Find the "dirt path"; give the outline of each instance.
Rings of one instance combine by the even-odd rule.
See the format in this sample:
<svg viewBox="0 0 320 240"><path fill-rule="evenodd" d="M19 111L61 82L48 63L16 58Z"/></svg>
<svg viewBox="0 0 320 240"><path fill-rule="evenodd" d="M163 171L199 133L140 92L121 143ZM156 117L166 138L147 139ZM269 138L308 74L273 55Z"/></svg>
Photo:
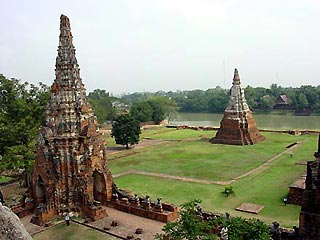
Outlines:
<svg viewBox="0 0 320 240"><path fill-rule="evenodd" d="M249 171L246 173L232 179L231 181L233 182L247 176L260 170L264 168L267 168L269 164L273 161L277 159L285 154L289 153L290 152L294 149L298 147L300 144L300 142L297 142L297 143L284 151L273 157L268 160L264 163L258 167L254 169Z"/></svg>
<svg viewBox="0 0 320 240"><path fill-rule="evenodd" d="M296 144L271 158L261 165L247 172L228 181L216 181L201 179L186 177L177 176L159 173L146 172L142 171L134 170L130 170L118 174L114 174L113 177L115 178L130 174L136 174L148 176L158 177L173 180L178 180L188 182L190 182L206 184L229 185L242 178L252 174L262 169L267 168L269 164L273 161L277 159L285 154L290 153L291 151L299 146L300 142L297 142Z"/></svg>
<svg viewBox="0 0 320 240"><path fill-rule="evenodd" d="M230 181L216 181L201 179L186 177L176 176L159 173L146 172L142 171L134 170L131 170L117 174L114 174L113 177L115 178L126 175L131 174L137 174L141 175L158 177L163 178L174 180L178 180L188 182L192 182L206 184L213 184L224 185L228 185Z"/></svg>

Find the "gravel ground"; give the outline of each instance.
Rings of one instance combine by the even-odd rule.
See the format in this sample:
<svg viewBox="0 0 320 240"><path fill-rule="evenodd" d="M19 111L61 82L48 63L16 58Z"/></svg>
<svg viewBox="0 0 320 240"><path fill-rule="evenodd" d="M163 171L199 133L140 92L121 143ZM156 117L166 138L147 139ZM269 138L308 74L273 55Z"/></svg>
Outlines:
<svg viewBox="0 0 320 240"><path fill-rule="evenodd" d="M100 220L91 223L89 224L100 228L109 227L111 232L126 238L129 235L134 235L135 238L139 238L143 240L153 240L156 233L161 233L164 223L144 218L123 212L117 210L112 208L106 207L109 216ZM112 221L116 221L120 224L115 227L111 227L110 224ZM136 228L141 228L144 232L141 234L135 234Z"/></svg>
<svg viewBox="0 0 320 240"><path fill-rule="evenodd" d="M97 221L88 224L104 230L105 226L109 228L109 232L116 234L125 238L130 235L134 235L134 239L139 238L142 240L153 240L156 233L161 233L164 223L148 219L122 212L112 208L106 207L108 213L108 217L106 217ZM22 222L30 234L33 235L38 232L45 231L47 228L35 225L29 222L33 215L29 215L21 219ZM135 234L136 228L141 228L144 232L141 234ZM110 226L112 221L116 221L119 225L115 227ZM78 238L81 239L81 236Z"/></svg>

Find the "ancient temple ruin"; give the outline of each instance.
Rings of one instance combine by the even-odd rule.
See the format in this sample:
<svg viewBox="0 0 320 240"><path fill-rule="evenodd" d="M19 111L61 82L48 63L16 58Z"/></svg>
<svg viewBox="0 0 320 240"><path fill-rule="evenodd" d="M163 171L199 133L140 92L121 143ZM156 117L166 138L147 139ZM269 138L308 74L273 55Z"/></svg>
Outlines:
<svg viewBox="0 0 320 240"><path fill-rule="evenodd" d="M302 205L300 213L299 224L299 231L301 239L308 240L320 239L320 135L319 133L318 144L318 151L314 155L316 160L307 162L307 174L305 184L305 189L303 195Z"/></svg>
<svg viewBox="0 0 320 240"><path fill-rule="evenodd" d="M73 45L69 19L61 14L60 21L60 33L58 51L56 62L55 79L51 87L51 98L46 109L45 119L40 129L31 186L18 204L12 207L13 211L21 218L36 208L35 216L30 221L41 226L59 215L69 212L74 212L92 220L97 220L108 215L103 205L108 205L120 210L155 220L166 222L175 220L178 216L177 207L171 204L163 203L159 197L156 203L152 201L149 196L144 197L133 196L125 191L118 189L114 183L111 173L107 165L107 159L104 141L99 132L98 122L88 101L83 83L80 77L79 68L75 55L75 49Z"/></svg>
<svg viewBox="0 0 320 240"><path fill-rule="evenodd" d="M104 204L112 198L112 191L113 181L111 173L108 168L104 141L100 134L97 120L86 96L86 92L80 76L79 66L75 54L75 50L68 17L61 15L60 20L60 31L58 53L56 60L55 79L51 87L51 98L46 109L45 120L39 132L37 149L30 193L37 209L36 215L32 221L37 224L41 224L66 211L73 211L95 220L107 215L105 209L101 208L100 204Z"/></svg>
<svg viewBox="0 0 320 240"><path fill-rule="evenodd" d="M224 144L241 145L247 145L254 144L265 139L259 132L256 126L256 123L252 116L252 113L246 101L243 87L242 89L240 83L240 79L237 68L234 72L233 85L230 90L230 97L228 105L225 110L223 118L220 123L220 128L216 134L216 136L209 141L212 143Z"/></svg>

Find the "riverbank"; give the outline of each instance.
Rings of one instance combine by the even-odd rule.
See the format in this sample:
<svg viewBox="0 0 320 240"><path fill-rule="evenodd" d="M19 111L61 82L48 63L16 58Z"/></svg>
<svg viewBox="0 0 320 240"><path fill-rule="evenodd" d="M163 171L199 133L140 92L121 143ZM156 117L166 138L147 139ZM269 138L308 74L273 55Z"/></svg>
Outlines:
<svg viewBox="0 0 320 240"><path fill-rule="evenodd" d="M260 132L286 133L288 134L295 135L315 134L318 134L319 132L320 131L310 130L279 130L263 129L259 129ZM178 125L168 125L165 127L170 128L174 128L178 130L183 129L187 129L201 131L215 131L219 130L219 127L212 127L196 126Z"/></svg>
<svg viewBox="0 0 320 240"><path fill-rule="evenodd" d="M261 111L259 114L253 113L253 116L256 122L258 129L279 130L305 130L318 131L320 128L320 116L305 116L285 115L263 114ZM182 125L193 126L200 127L198 126L209 127L214 127L218 128L220 126L220 122L223 117L223 114L203 113L180 113L173 117L169 124L172 125Z"/></svg>

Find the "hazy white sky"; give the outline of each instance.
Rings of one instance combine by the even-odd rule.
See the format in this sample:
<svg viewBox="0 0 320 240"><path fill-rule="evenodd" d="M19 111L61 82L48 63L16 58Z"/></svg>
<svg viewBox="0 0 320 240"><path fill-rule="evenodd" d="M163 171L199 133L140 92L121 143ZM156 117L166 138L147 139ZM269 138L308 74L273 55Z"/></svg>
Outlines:
<svg viewBox="0 0 320 240"><path fill-rule="evenodd" d="M1 5L0 24L1 35L0 40L0 72L8 77L13 77L34 83L42 82L51 85L54 79L54 68L59 36L59 18L62 13L70 18L77 58L81 69L80 74L88 91L100 88L116 94L140 91L207 89L218 85L227 88L231 87L233 69L238 68L243 86L261 86L268 87L273 83L283 86L318 85L320 81L320 26L320 0L140 0L73 0L57 0L53 1L37 0L0 0Z"/></svg>

